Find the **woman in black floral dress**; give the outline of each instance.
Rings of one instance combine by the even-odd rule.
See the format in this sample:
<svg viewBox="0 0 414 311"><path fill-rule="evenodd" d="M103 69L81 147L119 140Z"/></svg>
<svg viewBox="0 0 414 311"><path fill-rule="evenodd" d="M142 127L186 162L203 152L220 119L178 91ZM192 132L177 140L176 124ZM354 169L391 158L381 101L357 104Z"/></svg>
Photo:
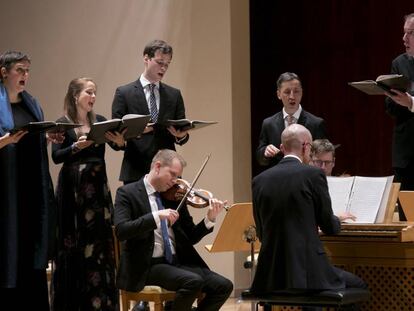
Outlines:
<svg viewBox="0 0 414 311"><path fill-rule="evenodd" d="M75 310L119 310L118 296L114 276L115 268L113 244L111 229L112 199L108 185L104 158L105 144L95 145L92 141L86 140L86 135L94 122L105 121L104 117L93 114L96 92L96 85L90 78L78 78L70 82L64 105L65 116L61 118L56 122L72 122L82 124L82 126L66 133L63 143L53 146L52 157L55 163L63 163L59 176L56 193L58 208L58 241L54 272L52 282L52 307L54 311ZM123 147L124 143L122 135L118 133L113 134L107 133L108 138L115 144Z"/></svg>

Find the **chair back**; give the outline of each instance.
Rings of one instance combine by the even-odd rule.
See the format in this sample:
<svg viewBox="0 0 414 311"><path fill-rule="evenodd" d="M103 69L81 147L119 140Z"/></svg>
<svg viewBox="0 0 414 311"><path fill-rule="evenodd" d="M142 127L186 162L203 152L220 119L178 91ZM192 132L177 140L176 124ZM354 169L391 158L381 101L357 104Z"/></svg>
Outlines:
<svg viewBox="0 0 414 311"><path fill-rule="evenodd" d="M120 259L120 244L117 238L115 226L112 226L112 231L114 246L114 254L115 258L116 270L118 270L118 267Z"/></svg>
<svg viewBox="0 0 414 311"><path fill-rule="evenodd" d="M153 302L155 311L163 311L163 303L166 301L175 300L175 292L166 290L158 286L145 286L144 289L139 292L130 292L119 288L121 305L123 311L128 311L130 307L130 301L142 301ZM115 226L112 226L112 235L113 235L116 269L115 273L117 273L120 261L121 248L122 246L117 237L116 232Z"/></svg>

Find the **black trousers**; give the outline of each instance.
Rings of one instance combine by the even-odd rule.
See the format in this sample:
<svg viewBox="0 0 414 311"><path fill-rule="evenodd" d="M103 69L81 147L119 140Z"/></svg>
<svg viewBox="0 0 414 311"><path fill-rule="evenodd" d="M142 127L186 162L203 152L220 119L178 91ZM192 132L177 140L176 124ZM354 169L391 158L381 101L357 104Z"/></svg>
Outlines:
<svg viewBox="0 0 414 311"><path fill-rule="evenodd" d="M335 271L336 269L338 273L343 278L345 282L346 288L361 288L365 289L367 288L367 284L360 278L354 274L344 270L334 267ZM338 310L349 311L357 311L359 310L359 306L355 305L352 305L348 306L342 307ZM303 307L302 310L305 311L320 311L323 309L320 307Z"/></svg>
<svg viewBox="0 0 414 311"><path fill-rule="evenodd" d="M197 310L202 311L218 311L225 302L233 290L233 285L231 281L220 275L208 269L195 266L181 265L172 265L164 263L159 263L151 265L147 280L147 284L156 285L169 290L176 291L176 298L174 301L172 310L177 311L190 311L193 303L201 291L205 296L199 304Z"/></svg>
<svg viewBox="0 0 414 311"><path fill-rule="evenodd" d="M3 306L9 305L10 310L33 310L48 311L50 310L48 296L48 292L46 270L32 270L27 272L19 279L17 287L13 288L0 288L0 301ZM3 310L4 307L0 308Z"/></svg>

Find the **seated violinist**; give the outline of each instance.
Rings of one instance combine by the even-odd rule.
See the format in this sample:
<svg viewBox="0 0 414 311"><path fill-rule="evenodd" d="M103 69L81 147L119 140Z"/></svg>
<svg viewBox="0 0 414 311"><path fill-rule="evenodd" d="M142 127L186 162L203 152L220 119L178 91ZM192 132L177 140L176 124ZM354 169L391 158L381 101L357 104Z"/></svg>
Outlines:
<svg viewBox="0 0 414 311"><path fill-rule="evenodd" d="M233 288L233 282L210 270L193 246L209 233L213 231L216 218L223 208L225 203L216 199L211 199L205 218L195 225L185 203L177 212L176 208L180 202L172 202L165 199L162 194L175 185L177 179L182 175L183 169L186 164L185 160L175 151L165 149L159 151L154 157L151 164L150 172L138 181L120 187L117 191L115 202L115 212L114 221L118 239L124 243L121 253L120 264L117 276L117 286L128 291L140 291L146 285L155 285L169 290L176 291L176 297L172 305L171 310L183 311L192 310L192 305L199 293L203 292L205 296L198 305L197 310L219 310L231 293Z"/></svg>

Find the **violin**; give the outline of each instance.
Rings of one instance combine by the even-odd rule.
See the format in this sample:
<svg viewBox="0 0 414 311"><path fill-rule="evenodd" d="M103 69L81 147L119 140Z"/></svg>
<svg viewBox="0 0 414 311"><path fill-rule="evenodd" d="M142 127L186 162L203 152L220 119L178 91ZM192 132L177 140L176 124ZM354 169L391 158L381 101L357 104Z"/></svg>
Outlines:
<svg viewBox="0 0 414 311"><path fill-rule="evenodd" d="M165 199L171 201L181 201L187 192L189 191L186 199L186 203L191 206L195 208L204 208L209 206L209 201L213 198L213 194L209 191L204 189L197 189L191 188L190 183L183 179L177 179L176 184L168 190L160 194ZM223 206L226 211L230 208L228 206Z"/></svg>

